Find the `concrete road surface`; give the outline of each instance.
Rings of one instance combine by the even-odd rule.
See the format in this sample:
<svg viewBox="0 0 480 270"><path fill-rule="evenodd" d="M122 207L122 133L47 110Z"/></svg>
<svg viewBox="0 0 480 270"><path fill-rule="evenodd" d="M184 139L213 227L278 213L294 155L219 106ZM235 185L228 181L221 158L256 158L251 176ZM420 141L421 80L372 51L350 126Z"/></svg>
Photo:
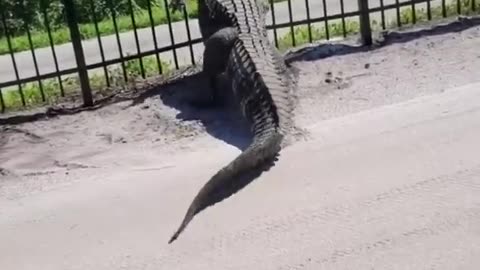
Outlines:
<svg viewBox="0 0 480 270"><path fill-rule="evenodd" d="M170 156L168 160L182 160L174 166L154 171L114 171L106 179L87 181L16 200L0 200L0 269L16 270L119 269L316 269L416 269L478 269L480 262L480 106L480 83L448 90L448 91L321 122L311 127L312 140L297 143L285 150L276 166L238 194L198 215L177 242L167 246L167 241L183 216L192 196L202 184L196 178L205 179L239 152L230 146L212 149L208 156L198 153Z"/></svg>
<svg viewBox="0 0 480 270"><path fill-rule="evenodd" d="M36 75L31 51L15 53L20 78L26 78ZM76 66L72 45L68 43L55 47L60 70L72 68ZM34 50L39 64L39 74L55 72L55 67L51 47ZM83 46L87 65L101 62L100 50L96 39L91 39L83 42ZM0 83L16 79L10 55L1 55L0 60ZM120 56L115 35L102 37L106 60L118 58ZM124 55L137 53L137 49L133 31L120 34L121 42ZM152 34L150 27L138 30L141 52L155 49ZM155 27L159 48L171 45L169 28L166 24ZM288 2L275 3L275 15L276 23L284 23L289 21ZM293 21L306 19L306 9L305 0L292 0ZM172 27L175 38L175 43L184 42L188 39L185 21L173 23ZM323 0L309 0L310 18L323 17ZM176 50L178 61L180 65L191 64L189 47ZM340 0L326 0L327 15L339 14L341 10ZM358 10L357 0L344 0L344 12L350 12ZM197 20L188 20L192 38L200 37ZM164 61L174 63L174 57L173 52L161 53L161 57ZM389 10L385 15L387 20L396 19L395 10ZM202 43L193 47L194 55L200 55L203 48ZM370 7L379 7L380 0L369 0ZM282 35L288 32L289 28L278 29L278 35ZM384 5L394 4L396 0L384 0ZM371 17L380 20L380 13L374 13ZM272 24L271 12L267 18L267 23ZM431 2L432 7L442 2L436 0ZM427 4L418 4L417 7L425 7ZM270 31L270 35L273 41L273 31ZM316 25L324 25L323 22ZM95 71L102 71L101 68Z"/></svg>

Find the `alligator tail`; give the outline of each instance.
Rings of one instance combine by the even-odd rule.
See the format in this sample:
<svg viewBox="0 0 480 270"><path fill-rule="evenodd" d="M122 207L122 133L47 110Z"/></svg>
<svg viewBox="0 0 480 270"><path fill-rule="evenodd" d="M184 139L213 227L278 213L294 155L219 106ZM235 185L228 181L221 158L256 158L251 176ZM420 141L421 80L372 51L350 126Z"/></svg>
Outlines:
<svg viewBox="0 0 480 270"><path fill-rule="evenodd" d="M281 148L281 143L283 139L283 135L279 133L277 129L272 128L264 131L263 134L256 134L252 144L243 151L240 155L219 171L202 187L190 205L186 214L180 226L170 239L169 244L176 240L193 218L197 214L206 208L215 204L234 194L247 185L262 173L272 166Z"/></svg>

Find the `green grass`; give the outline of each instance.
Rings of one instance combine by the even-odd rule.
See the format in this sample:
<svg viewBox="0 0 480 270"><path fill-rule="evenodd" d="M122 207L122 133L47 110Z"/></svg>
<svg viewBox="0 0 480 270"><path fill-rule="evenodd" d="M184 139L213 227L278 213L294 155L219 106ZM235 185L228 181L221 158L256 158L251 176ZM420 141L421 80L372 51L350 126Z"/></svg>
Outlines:
<svg viewBox="0 0 480 270"><path fill-rule="evenodd" d="M32 31L32 38L33 48L40 48L50 46L50 42L48 34L44 28L36 31ZM51 31L53 43L56 45L62 44L70 42L70 34L67 26L65 25ZM27 34L11 38L12 45L12 49L14 52L18 52L30 49L29 41ZM155 26L158 25L165 24L168 22L165 8L162 6L154 6L152 9L152 17ZM135 23L138 29L139 28L151 27L149 14L147 10L143 10L135 12ZM133 25L130 15L116 16L117 27L120 33L129 31L133 29ZM114 25L112 19L106 19L99 22L98 23L99 32L101 36L110 35L115 33ZM83 39L95 38L97 35L94 22L87 24L79 24L79 28ZM196 0L186 0L187 4L187 10L190 18L196 18L198 15L197 7L195 3ZM9 53L9 49L7 39L4 37L0 39L0 55L3 54ZM170 9L170 17L172 22L183 20L183 14L179 12L172 13Z"/></svg>
<svg viewBox="0 0 480 270"><path fill-rule="evenodd" d="M43 102L40 93L38 83L29 83L22 86L28 108L46 104L53 104L60 100L60 95L58 79L54 78L42 81L47 102ZM11 111L20 110L24 109L18 91L4 92L3 96L6 107ZM73 76L62 80L67 97L79 98L79 83L77 77ZM307 26L296 27L294 31L296 46L309 43L309 36ZM113 86L121 87L125 84L122 70L118 67L109 69L109 77ZM106 83L104 74L101 72L90 76L90 80L92 88L100 92L105 89ZM157 64L155 56L143 57L146 76L157 74L158 72ZM139 78L141 73L139 62L138 60L132 60L126 63L126 69L128 73L128 77L132 79ZM328 23L330 37L343 36L343 27L340 20ZM282 51L292 47L292 42L291 33L288 33L279 38L279 49ZM411 8L406 6L401 12L401 25L411 25L412 21ZM345 25L345 30L347 34L358 33L359 29L358 21L350 20L346 20ZM326 38L324 27L312 27L312 41L319 40ZM416 7L416 22L423 22L427 21L427 14L424 8ZM470 0L462 0L462 14L467 15L472 15ZM456 2L451 2L447 7L447 16L453 16L457 14ZM432 20L442 18L442 11L441 7L431 8ZM381 30L381 26L378 21L372 20L372 30L376 31ZM393 28L397 27L396 19L386 22L386 28ZM162 63L163 71L167 72L172 69L170 63ZM475 14L480 13L480 3L478 3Z"/></svg>
<svg viewBox="0 0 480 270"><path fill-rule="evenodd" d="M40 89L38 82L27 83L22 85L22 90L26 105L24 108L18 87L12 87L9 89L3 89L3 97L6 108L10 111L17 111L36 107L49 104L55 104L61 101L78 101L80 93L80 84L78 76L66 76L61 79L64 90L65 98L60 95L60 86L58 78L54 78L42 80L42 86L46 101L43 101ZM96 72L89 76L91 88L95 94L104 95L108 93L107 84L104 72ZM109 67L107 72L111 88L116 88L123 87L126 83L124 79L123 71L120 65ZM126 61L125 68L129 82L131 82L141 77L141 68L139 59ZM158 64L155 56L148 56L142 58L144 70L146 77L159 74ZM170 63L161 62L162 70L163 74L172 70Z"/></svg>
<svg viewBox="0 0 480 270"><path fill-rule="evenodd" d="M44 28L31 32L32 43L34 49L46 47L50 46L50 42L48 34ZM70 34L67 26L65 25L51 31L53 44L58 45L70 42ZM28 36L25 34L11 38L12 50L14 53L31 49L29 43ZM160 25L168 23L166 11L163 5L152 7L152 17L154 26ZM151 23L149 14L147 10L135 11L135 24L137 29L151 27ZM116 17L117 28L120 33L134 30L130 14ZM116 33L112 19L106 19L98 22L98 27L100 36L110 35ZM79 24L80 32L83 39L97 38L97 34L94 22L86 24ZM198 11L196 3L197 0L186 0L188 17L191 18L198 18ZM7 40L4 36L0 40L0 55L6 54L10 52ZM183 12L177 12L173 13L170 9L170 17L172 22L183 21ZM281 2L287 0L273 0L274 3Z"/></svg>

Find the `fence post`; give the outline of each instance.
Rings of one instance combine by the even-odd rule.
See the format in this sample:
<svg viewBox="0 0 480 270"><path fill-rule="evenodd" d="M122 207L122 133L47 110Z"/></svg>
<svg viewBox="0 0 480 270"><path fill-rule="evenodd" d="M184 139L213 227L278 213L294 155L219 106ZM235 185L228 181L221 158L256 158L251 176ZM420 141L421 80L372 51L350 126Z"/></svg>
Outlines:
<svg viewBox="0 0 480 270"><path fill-rule="evenodd" d="M86 66L84 54L82 45L80 32L78 27L76 14L75 5L73 0L63 0L65 8L67 20L70 32L71 40L74 50L78 71L82 93L83 98L84 106L93 106L93 101L91 89L88 75L88 71Z"/></svg>
<svg viewBox="0 0 480 270"><path fill-rule="evenodd" d="M368 0L358 0L359 13L360 25L360 32L363 46L364 45L371 45L372 43L372 34L370 25L369 8Z"/></svg>

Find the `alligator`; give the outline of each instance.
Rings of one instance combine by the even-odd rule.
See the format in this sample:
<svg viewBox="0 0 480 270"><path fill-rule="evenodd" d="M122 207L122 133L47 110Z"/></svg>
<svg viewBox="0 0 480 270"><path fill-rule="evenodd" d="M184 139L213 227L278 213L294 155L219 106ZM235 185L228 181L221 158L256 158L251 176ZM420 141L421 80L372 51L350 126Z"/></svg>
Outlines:
<svg viewBox="0 0 480 270"><path fill-rule="evenodd" d="M204 51L203 60L203 67L196 65L187 68L178 79L185 77L185 75L195 75L203 73L204 76L207 77L209 86L202 94L203 99L189 100L190 105L199 108L203 108L223 104L226 100L220 99L221 93L218 85L220 81L227 79L226 72L212 71L212 67L219 64L216 59L219 58L217 50L221 48L226 48L222 42L228 41L221 34L217 34L215 38L210 41L210 50ZM208 0L198 0L198 21L203 43L205 47L210 37L219 30L229 24L224 21L219 21L218 17L212 18L208 4ZM280 71L284 77L286 77L288 83L292 83L292 87L296 86L299 70L295 67L290 65L281 53L270 43L276 59L279 63ZM259 28L263 30L263 36L267 37L267 30L265 26L265 18L267 13L270 9L268 1L264 0L251 1L256 3L259 10L257 23ZM180 12L180 8L185 5L184 0L172 0L169 5L173 12ZM228 53L225 52L220 54L228 58ZM177 81L177 77L170 80ZM220 42L220 44L212 44L215 42ZM226 92L223 89L222 93Z"/></svg>
<svg viewBox="0 0 480 270"><path fill-rule="evenodd" d="M213 91L219 91L215 83L217 77L222 74L226 74L234 96L244 117L249 121L253 135L252 143L237 157L214 175L200 190L190 205L181 224L169 240L169 244L176 240L195 216L206 208L225 199L235 193L272 166L279 155L280 150L290 144L288 135L295 127L293 123L293 110L296 100L294 94L295 82L282 57L268 39L265 24L265 17L266 9L255 0L198 0L199 20L200 27L205 46L203 61L203 71L210 79ZM171 5L177 9L184 4L183 0L172 0ZM212 104L216 102L215 98L211 99Z"/></svg>

